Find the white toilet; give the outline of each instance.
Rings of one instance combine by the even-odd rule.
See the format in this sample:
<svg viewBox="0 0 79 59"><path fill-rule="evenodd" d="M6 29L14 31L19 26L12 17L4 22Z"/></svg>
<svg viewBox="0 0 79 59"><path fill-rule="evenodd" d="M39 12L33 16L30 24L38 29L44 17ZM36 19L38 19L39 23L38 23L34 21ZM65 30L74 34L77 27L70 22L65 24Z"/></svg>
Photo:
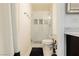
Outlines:
<svg viewBox="0 0 79 59"><path fill-rule="evenodd" d="M43 48L44 57L45 56L51 56L53 53L53 40L51 39L44 39L46 40L42 40Z"/></svg>

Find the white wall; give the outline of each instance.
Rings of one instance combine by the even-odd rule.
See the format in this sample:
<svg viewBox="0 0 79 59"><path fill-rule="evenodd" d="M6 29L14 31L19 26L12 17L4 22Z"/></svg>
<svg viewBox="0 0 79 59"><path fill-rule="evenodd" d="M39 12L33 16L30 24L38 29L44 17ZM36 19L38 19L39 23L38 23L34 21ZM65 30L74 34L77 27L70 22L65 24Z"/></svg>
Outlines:
<svg viewBox="0 0 79 59"><path fill-rule="evenodd" d="M31 44L31 11L30 4L26 3L27 4L16 4L16 8L18 5L19 9L18 8L17 11L18 12L18 9L20 13L17 13L19 15L16 16L20 18L17 18L17 21L20 23L17 23L18 35L18 42L21 53L21 55L29 55L31 51L31 47L32 49ZM29 16L28 17L28 15L29 15Z"/></svg>
<svg viewBox="0 0 79 59"><path fill-rule="evenodd" d="M13 41L13 40L12 37L13 39L12 34L12 29L11 25L12 27L11 20L11 13L10 4L4 3L6 4L0 4L0 55L14 55Z"/></svg>
<svg viewBox="0 0 79 59"><path fill-rule="evenodd" d="M65 16L64 19L64 26L67 27L75 28L79 28L79 14L65 14L65 12L64 10L63 15ZM64 9L65 11L65 5L64 3L62 6L63 11Z"/></svg>
<svg viewBox="0 0 79 59"><path fill-rule="evenodd" d="M21 5L17 4L16 5L14 4L9 4L5 3L7 4L0 4L0 55L14 55L14 52L16 52L16 53L20 51L21 53L21 55L29 55L29 54L31 50L31 36L30 31L31 33L30 29L31 31L31 20L26 13L25 15L24 12L26 12L30 15L31 15L30 10L31 12L30 5L31 4L19 4Z"/></svg>
<svg viewBox="0 0 79 59"><path fill-rule="evenodd" d="M14 4L11 4L11 12L12 24L12 30L13 34L12 32L13 36L13 41L14 53L18 53L19 51L18 40L18 36L17 38L18 34L17 25L18 24L17 17L17 12L16 8L19 8L15 6L17 5Z"/></svg>
<svg viewBox="0 0 79 59"><path fill-rule="evenodd" d="M60 7L63 9L59 12L63 12L64 17L63 21L64 19L64 27L66 28L67 27L71 27L75 28L75 27L79 28L79 14L66 14L65 10L66 12L65 7L65 3L62 4L61 2L62 6Z"/></svg>
<svg viewBox="0 0 79 59"><path fill-rule="evenodd" d="M63 4L58 4L60 3L56 4L58 3L54 4L53 5L53 35L57 36L56 37L57 43L57 55L59 56L63 56L64 54L64 12L63 8L64 8Z"/></svg>

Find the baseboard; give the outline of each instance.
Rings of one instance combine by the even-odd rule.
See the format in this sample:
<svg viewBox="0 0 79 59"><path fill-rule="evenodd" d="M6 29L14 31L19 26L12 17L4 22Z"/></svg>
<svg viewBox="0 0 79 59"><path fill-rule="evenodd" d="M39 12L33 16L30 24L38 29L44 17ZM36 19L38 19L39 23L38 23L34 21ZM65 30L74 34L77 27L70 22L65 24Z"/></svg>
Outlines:
<svg viewBox="0 0 79 59"><path fill-rule="evenodd" d="M20 56L20 52L16 52L15 54L14 52L14 56Z"/></svg>

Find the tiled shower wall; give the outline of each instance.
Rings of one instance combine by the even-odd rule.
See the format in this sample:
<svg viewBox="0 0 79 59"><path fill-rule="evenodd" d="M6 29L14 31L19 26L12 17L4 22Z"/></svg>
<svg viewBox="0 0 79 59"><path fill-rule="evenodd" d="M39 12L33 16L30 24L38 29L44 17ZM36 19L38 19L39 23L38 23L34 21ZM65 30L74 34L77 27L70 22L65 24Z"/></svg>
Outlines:
<svg viewBox="0 0 79 59"><path fill-rule="evenodd" d="M52 22L51 18L51 14L47 11L35 11L37 12L33 12L32 15L32 41L40 41L44 39L48 39L50 37L48 36L52 34L52 27L51 20Z"/></svg>

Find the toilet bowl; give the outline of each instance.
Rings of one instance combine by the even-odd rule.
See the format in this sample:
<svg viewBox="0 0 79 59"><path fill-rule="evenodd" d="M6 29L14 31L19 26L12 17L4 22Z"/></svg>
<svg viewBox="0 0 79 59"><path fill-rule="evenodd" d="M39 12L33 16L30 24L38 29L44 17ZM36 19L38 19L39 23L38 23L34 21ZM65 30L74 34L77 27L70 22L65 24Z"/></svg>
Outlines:
<svg viewBox="0 0 79 59"><path fill-rule="evenodd" d="M45 56L51 56L53 53L53 40L51 39L44 39L46 40L42 40L43 48L44 57Z"/></svg>

